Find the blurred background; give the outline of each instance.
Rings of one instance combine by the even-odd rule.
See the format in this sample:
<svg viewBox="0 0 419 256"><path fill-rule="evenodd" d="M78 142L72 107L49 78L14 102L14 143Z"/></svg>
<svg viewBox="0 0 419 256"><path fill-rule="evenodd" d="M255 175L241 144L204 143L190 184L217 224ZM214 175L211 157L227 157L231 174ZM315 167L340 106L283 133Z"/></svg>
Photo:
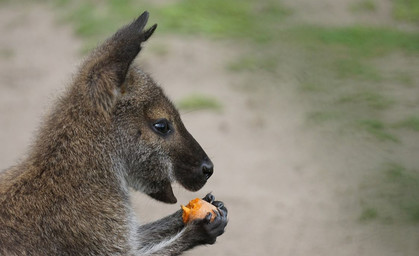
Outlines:
<svg viewBox="0 0 419 256"><path fill-rule="evenodd" d="M229 0L156 0L14 1L0 0L0 169L5 169L21 159L31 142L42 119L70 81L84 56L99 43L145 10L150 12L150 25L157 22L159 27L137 59L137 63L154 77L178 107L186 126L215 162L215 174L200 192L191 193L176 185L175 192L180 204L211 191L220 200L224 201L229 210L229 225L215 245L193 249L187 255L391 255L419 255L419 0L413 0ZM165 205L133 191L132 199L140 221L146 222L158 219L178 209L179 205Z"/></svg>

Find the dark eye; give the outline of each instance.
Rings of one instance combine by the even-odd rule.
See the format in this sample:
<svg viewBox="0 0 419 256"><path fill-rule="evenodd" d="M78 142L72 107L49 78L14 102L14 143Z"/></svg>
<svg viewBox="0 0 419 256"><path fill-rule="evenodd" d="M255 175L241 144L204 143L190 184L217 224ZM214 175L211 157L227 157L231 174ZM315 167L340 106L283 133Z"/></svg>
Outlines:
<svg viewBox="0 0 419 256"><path fill-rule="evenodd" d="M169 123L167 119L159 119L161 120L157 120L153 125L154 130L158 133L164 135L166 135L171 132L171 128Z"/></svg>

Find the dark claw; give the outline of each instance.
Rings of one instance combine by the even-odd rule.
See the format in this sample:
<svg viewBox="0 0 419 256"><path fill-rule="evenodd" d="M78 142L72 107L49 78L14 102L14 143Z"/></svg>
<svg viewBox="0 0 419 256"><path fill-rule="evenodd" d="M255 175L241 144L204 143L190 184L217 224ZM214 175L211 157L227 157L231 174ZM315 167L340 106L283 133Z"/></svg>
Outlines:
<svg viewBox="0 0 419 256"><path fill-rule="evenodd" d="M214 204L212 205L216 206L221 216L227 216L228 212L227 208L225 207L223 202L219 201L216 201L212 203Z"/></svg>
<svg viewBox="0 0 419 256"><path fill-rule="evenodd" d="M209 193L202 199L210 203L213 203L215 199L215 197L210 193Z"/></svg>
<svg viewBox="0 0 419 256"><path fill-rule="evenodd" d="M224 203L220 201L216 201L212 203L212 204L218 208L220 208L224 207Z"/></svg>

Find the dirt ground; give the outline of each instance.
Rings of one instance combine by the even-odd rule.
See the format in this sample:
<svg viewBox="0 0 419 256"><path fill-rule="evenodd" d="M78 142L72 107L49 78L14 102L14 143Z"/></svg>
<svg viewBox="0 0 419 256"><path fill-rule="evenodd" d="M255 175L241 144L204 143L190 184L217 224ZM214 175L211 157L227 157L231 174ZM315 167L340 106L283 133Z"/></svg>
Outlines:
<svg viewBox="0 0 419 256"><path fill-rule="evenodd" d="M201 38L165 36L157 32L150 41L137 61L160 83L170 97L175 101L196 92L214 96L223 104L222 112L198 111L183 113L183 119L186 126L207 152L215 164L215 173L203 189L195 193L188 192L179 186L174 188L180 204L196 197L201 197L210 191L228 207L230 221L225 234L212 246L197 248L191 251L187 255L342 255L417 255L419 248L419 228L408 224L389 225L381 223L363 223L358 221L360 210L357 194L357 187L363 175L354 175L357 169L367 169L374 164L374 159L382 156L380 150L362 142L335 138L330 133L314 131L305 124L305 110L291 89L292 81L285 78L280 89L267 87L262 90L242 87L245 81L263 82L262 78L246 77L226 71L226 63L238 53L231 43L211 42ZM23 156L42 117L66 85L81 59L79 52L82 43L73 35L69 26L57 25L53 11L44 6L30 6L26 7L4 6L0 9L0 128L0 170L7 168ZM133 191L133 202L141 221L145 222L157 219L178 209L178 205L164 205ZM168 52L162 55L152 51L152 45L164 42ZM295 6L305 6L306 1L289 1ZM322 17L316 13L311 16L314 21Z"/></svg>

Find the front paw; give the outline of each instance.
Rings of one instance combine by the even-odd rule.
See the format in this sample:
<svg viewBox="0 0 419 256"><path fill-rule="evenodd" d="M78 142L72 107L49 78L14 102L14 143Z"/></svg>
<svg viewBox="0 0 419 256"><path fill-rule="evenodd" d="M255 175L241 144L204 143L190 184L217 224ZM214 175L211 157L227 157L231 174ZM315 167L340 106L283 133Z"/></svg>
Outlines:
<svg viewBox="0 0 419 256"><path fill-rule="evenodd" d="M212 204L217 207L218 210L222 216L227 216L228 212L227 208L225 207L223 202L219 201L215 201L215 196L211 194L213 193L209 193L202 199Z"/></svg>
<svg viewBox="0 0 419 256"><path fill-rule="evenodd" d="M228 211L223 202L219 201L215 201L215 197L211 194L204 197L204 200L211 203L217 207L218 212L214 213L208 213L204 219L199 219L192 221L189 225L195 234L195 238L199 240L200 243L205 244L211 244L215 243L217 237L223 234L226 226L228 222L228 218L227 217ZM213 214L217 216L212 220Z"/></svg>

